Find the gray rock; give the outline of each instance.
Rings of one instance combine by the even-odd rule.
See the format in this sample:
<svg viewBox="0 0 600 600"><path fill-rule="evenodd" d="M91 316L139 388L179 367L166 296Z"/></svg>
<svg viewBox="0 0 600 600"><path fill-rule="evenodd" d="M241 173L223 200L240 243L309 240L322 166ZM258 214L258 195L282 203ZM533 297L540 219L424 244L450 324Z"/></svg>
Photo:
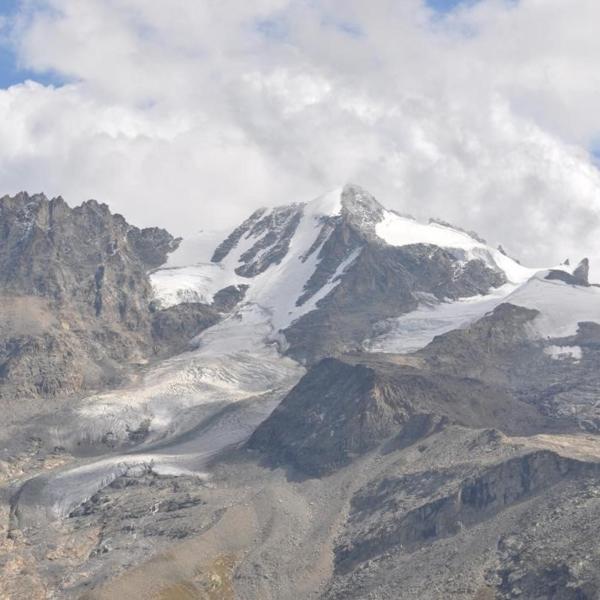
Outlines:
<svg viewBox="0 0 600 600"><path fill-rule="evenodd" d="M249 447L262 450L274 464L291 464L308 475L319 476L335 471L388 440L387 451L411 445L451 423L477 428L496 427L511 433L527 433L544 428L544 418L532 407L517 400L504 390L479 380L450 375L440 376L426 368L399 364L387 357L356 356L343 359L324 359L312 368L266 420L258 428L248 442Z"/></svg>
<svg viewBox="0 0 600 600"><path fill-rule="evenodd" d="M128 224L121 215L111 213L107 205L91 200L71 209L60 197L49 200L44 196L21 193L13 197L6 196L0 199L0 301L4 307L0 319L0 398L68 395L90 387L109 386L123 380L128 368L153 356L157 341L165 340L168 327L179 335L193 335L203 323L196 318L191 323L188 313L182 310L153 314L149 306L153 294L147 272L161 264L180 242L164 230L156 228L139 229Z"/></svg>
<svg viewBox="0 0 600 600"><path fill-rule="evenodd" d="M589 260L585 257L574 270L572 275L564 271L551 269L545 279L551 280L559 280L572 285L589 286ZM564 264L569 264L567 260Z"/></svg>
<svg viewBox="0 0 600 600"><path fill-rule="evenodd" d="M248 289L248 285L232 285L218 291L213 298L212 308L220 312L224 312L226 313L232 311L235 307L238 304L243 300Z"/></svg>

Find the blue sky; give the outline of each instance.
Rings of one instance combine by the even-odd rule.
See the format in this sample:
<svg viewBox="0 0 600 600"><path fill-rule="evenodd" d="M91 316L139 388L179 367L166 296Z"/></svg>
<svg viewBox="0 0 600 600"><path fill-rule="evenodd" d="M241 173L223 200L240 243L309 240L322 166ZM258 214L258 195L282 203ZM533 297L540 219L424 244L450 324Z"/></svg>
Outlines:
<svg viewBox="0 0 600 600"><path fill-rule="evenodd" d="M0 35L0 88L6 88L30 79L46 85L60 85L65 82L54 73L44 72L46 73L37 72L24 68L20 65L16 55L10 44L4 36ZM260 21L259 29L264 35L276 39L284 38L286 33L284 24L271 20ZM449 12L460 4L471 3L477 0L424 0L431 8L442 13ZM21 0L0 0L0 17L10 20L19 7ZM361 31L357 25L342 23L337 25L341 30L352 36L361 36Z"/></svg>
<svg viewBox="0 0 600 600"><path fill-rule="evenodd" d="M0 40L0 87L5 88L26 78L23 73L20 73L16 64L16 60L15 56L3 35ZM0 0L0 17L2 20L11 18L18 6L18 0ZM3 34L6 32L2 31Z"/></svg>
<svg viewBox="0 0 600 600"><path fill-rule="evenodd" d="M0 88L5 89L13 85L24 82L29 79L33 80L45 85L59 85L63 83L62 79L51 73L40 73L19 67L14 53L3 44L0 48Z"/></svg>
<svg viewBox="0 0 600 600"><path fill-rule="evenodd" d="M35 72L22 67L19 63L10 42L6 39L6 30L0 30L0 88L6 88L12 85L21 83L29 78L45 85L59 85L64 82L53 73L47 73ZM21 0L0 0L0 21L5 19L9 22L19 8Z"/></svg>
<svg viewBox="0 0 600 600"><path fill-rule="evenodd" d="M596 164L600 166L600 138L599 140L595 140L591 145L590 151L595 160Z"/></svg>
<svg viewBox="0 0 600 600"><path fill-rule="evenodd" d="M443 12L449 12L457 6L468 2L472 4L473 0L426 0L427 4L432 8L438 11Z"/></svg>

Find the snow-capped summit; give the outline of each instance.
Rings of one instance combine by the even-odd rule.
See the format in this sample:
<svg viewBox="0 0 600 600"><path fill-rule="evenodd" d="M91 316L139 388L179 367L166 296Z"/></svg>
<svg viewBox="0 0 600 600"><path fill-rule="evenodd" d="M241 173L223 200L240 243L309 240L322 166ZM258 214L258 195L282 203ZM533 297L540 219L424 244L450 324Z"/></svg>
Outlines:
<svg viewBox="0 0 600 600"><path fill-rule="evenodd" d="M419 307L425 294L439 302L490 294L503 299L538 271L524 267L501 251L488 246L478 237L438 221L423 223L385 208L367 191L353 184L335 189L309 202L259 209L217 244L208 261L207 254L195 262L191 248L201 246L197 240L184 240L167 265L151 275L157 299L164 306L190 301L210 304L219 290L232 289L247 304L257 305L269 314L274 336L281 340L280 331L285 334L285 344L304 346L308 343L303 332L319 327L331 328L334 345L353 347L371 334L374 323L404 314ZM300 354L304 358L313 358L323 353L314 351L314 339ZM189 256L187 264L181 259Z"/></svg>
<svg viewBox="0 0 600 600"><path fill-rule="evenodd" d="M535 270L526 269L499 251L494 250L462 231L436 223L423 224L386 209L371 195L357 185L345 185L306 203L299 203L267 209L260 208L215 247L209 266L205 258L199 265L190 257L190 247L199 246L198 240L184 240L178 251L173 254L165 268L155 273L153 279L158 296L166 306L185 300L210 301L213 295L224 286L246 283L264 290L263 280L256 279L272 268L281 276L283 263L289 267L292 258L296 281L303 275L310 276L316 267L315 258L336 227L343 226L361 239L353 250L366 241L383 243L395 247L417 244L426 244L451 249L462 262L481 259L492 268L505 273L507 280L517 282L531 276ZM286 295L294 304L301 295L302 285L297 296L290 299L290 289ZM180 258L185 255L191 261L184 266ZM352 253L348 252L338 265ZM173 273L172 266L177 266L178 270ZM272 273L268 280L273 281Z"/></svg>
<svg viewBox="0 0 600 600"><path fill-rule="evenodd" d="M502 250L491 247L477 235L432 218L427 224L384 208L369 192L355 185L345 185L308 202L256 210L246 221L216 243L211 256L205 251L201 260L193 261L193 248L203 247L197 240L185 240L164 268L153 273L152 279L158 300L164 307L183 302L211 303L225 294L238 303L237 318L242 318L246 307L257 306L268 321L269 339L298 360L311 362L325 356L359 348L382 352L405 352L424 347L436 336L474 322L503 302L541 310L535 323L540 336L576 328L578 315L590 319L595 314L599 288L586 289L589 264L585 259L576 267L565 264L549 269L527 268L511 258ZM569 303L578 308L568 320ZM565 327L550 327L552 323L562 323Z"/></svg>

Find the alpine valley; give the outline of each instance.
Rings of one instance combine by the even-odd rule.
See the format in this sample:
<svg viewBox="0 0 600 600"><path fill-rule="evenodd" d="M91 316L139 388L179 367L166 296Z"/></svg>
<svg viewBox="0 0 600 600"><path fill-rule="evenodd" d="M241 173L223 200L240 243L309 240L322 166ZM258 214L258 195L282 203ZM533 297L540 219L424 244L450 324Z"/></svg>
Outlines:
<svg viewBox="0 0 600 600"><path fill-rule="evenodd" d="M592 600L600 598L600 546L595 535L600 519L600 287L588 280L588 259L530 269L474 234L433 218L427 224L387 209L359 186L347 185L311 201L255 211L232 232L182 240L159 228L139 229L94 200L73 209L61 199L23 193L0 198L0 599L272 600L502 600L515 599Z"/></svg>

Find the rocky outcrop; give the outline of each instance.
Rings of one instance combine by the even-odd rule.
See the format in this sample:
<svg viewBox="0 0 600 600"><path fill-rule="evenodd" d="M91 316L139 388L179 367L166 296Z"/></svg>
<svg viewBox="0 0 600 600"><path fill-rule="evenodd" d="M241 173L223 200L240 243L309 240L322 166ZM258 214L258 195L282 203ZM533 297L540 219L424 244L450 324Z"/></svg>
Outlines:
<svg viewBox="0 0 600 600"><path fill-rule="evenodd" d="M190 339L205 329L217 323L220 319L220 313L210 306L200 303L183 303L157 311L152 316L152 335L155 345L156 354L167 355L188 350Z"/></svg>
<svg viewBox="0 0 600 600"><path fill-rule="evenodd" d="M290 242L299 224L302 217L304 205L300 204L292 204L294 205L276 208L267 213L265 209L261 209L252 214L242 225L234 230L223 243L218 246L213 255L212 262L219 262L224 260L232 249L244 238L254 238L254 243L240 256L240 264L235 269L236 274L250 278L262 273L273 264L278 264L288 252Z"/></svg>
<svg viewBox="0 0 600 600"><path fill-rule="evenodd" d="M161 264L179 242L163 229L154 228L140 229L129 225L121 215L111 213L107 205L91 200L71 209L60 197L49 200L45 196L22 193L12 197L6 196L0 199L0 299L3 309L0 313L0 397L47 396L73 393L85 388L110 385L120 380L129 365L144 361L154 354L157 342L166 340L166 330L170 328L170 336L194 335L207 321L184 310L154 314L148 309L153 295L147 272Z"/></svg>
<svg viewBox="0 0 600 600"><path fill-rule="evenodd" d="M440 538L451 536L486 519L533 495L542 493L567 478L600 477L600 466L568 459L548 451L537 451L489 466L461 480L459 472L438 472L416 473L375 482L358 492L353 499L349 518L352 523L354 540L336 547L336 569L342 572L350 569L357 563L401 546L403 552L411 552ZM373 519L375 513L380 515L378 519Z"/></svg>
<svg viewBox="0 0 600 600"><path fill-rule="evenodd" d="M543 429L544 420L535 409L515 399L503 390L478 380L457 376L441 376L428 370L382 358L359 357L354 360L324 359L310 370L267 419L258 428L249 441L249 447L262 450L272 462L290 464L308 475L321 476L335 471L387 441L388 451L410 445L451 423L477 428L497 427L504 431L524 433Z"/></svg>
<svg viewBox="0 0 600 600"><path fill-rule="evenodd" d="M537 360L542 353L541 346L532 353L532 346L536 345L533 333L533 321L539 313L535 310L504 303L495 308L492 312L464 329L458 329L437 337L426 347L416 354L426 361L430 369L440 373L459 374L492 382L506 384L512 378L518 377L515 368L528 369L532 360Z"/></svg>
<svg viewBox="0 0 600 600"><path fill-rule="evenodd" d="M243 300L248 289L248 285L231 285L218 291L213 297L212 308L220 312L229 312L232 310Z"/></svg>
<svg viewBox="0 0 600 600"><path fill-rule="evenodd" d="M210 261L217 263L226 258L229 253L239 242L243 236L247 236L250 231L265 213L267 208L260 208L254 212L251 216L233 231L215 250Z"/></svg>
<svg viewBox="0 0 600 600"><path fill-rule="evenodd" d="M582 286L586 287L590 285L589 280L589 260L585 257L573 271L572 274L561 270L553 269L548 272L546 279L553 280L559 280L572 285Z"/></svg>
<svg viewBox="0 0 600 600"><path fill-rule="evenodd" d="M588 258L584 258L578 265L573 272L573 276L575 280L577 285L589 286L589 262Z"/></svg>
<svg viewBox="0 0 600 600"><path fill-rule="evenodd" d="M362 248L358 256L346 270L344 276L332 292L317 303L318 310L307 313L284 331L289 347L288 352L293 358L311 364L326 356L335 356L347 351L358 349L363 341L372 335L376 323L408 312L418 307L420 294L430 294L439 300L446 298L454 299L488 292L490 288L502 285L506 280L503 273L493 270L480 260L462 262L449 250L434 246L419 244L395 247L375 242L367 243L360 233L342 220L323 248L320 264L307 286L307 292L303 300L334 272L341 261L357 248Z"/></svg>
<svg viewBox="0 0 600 600"><path fill-rule="evenodd" d="M249 232L250 236L259 239L240 256L240 264L234 271L239 275L245 277L253 277L262 273L274 264L279 264L288 252L291 240L302 218L303 205L293 205L277 209L256 223Z"/></svg>

